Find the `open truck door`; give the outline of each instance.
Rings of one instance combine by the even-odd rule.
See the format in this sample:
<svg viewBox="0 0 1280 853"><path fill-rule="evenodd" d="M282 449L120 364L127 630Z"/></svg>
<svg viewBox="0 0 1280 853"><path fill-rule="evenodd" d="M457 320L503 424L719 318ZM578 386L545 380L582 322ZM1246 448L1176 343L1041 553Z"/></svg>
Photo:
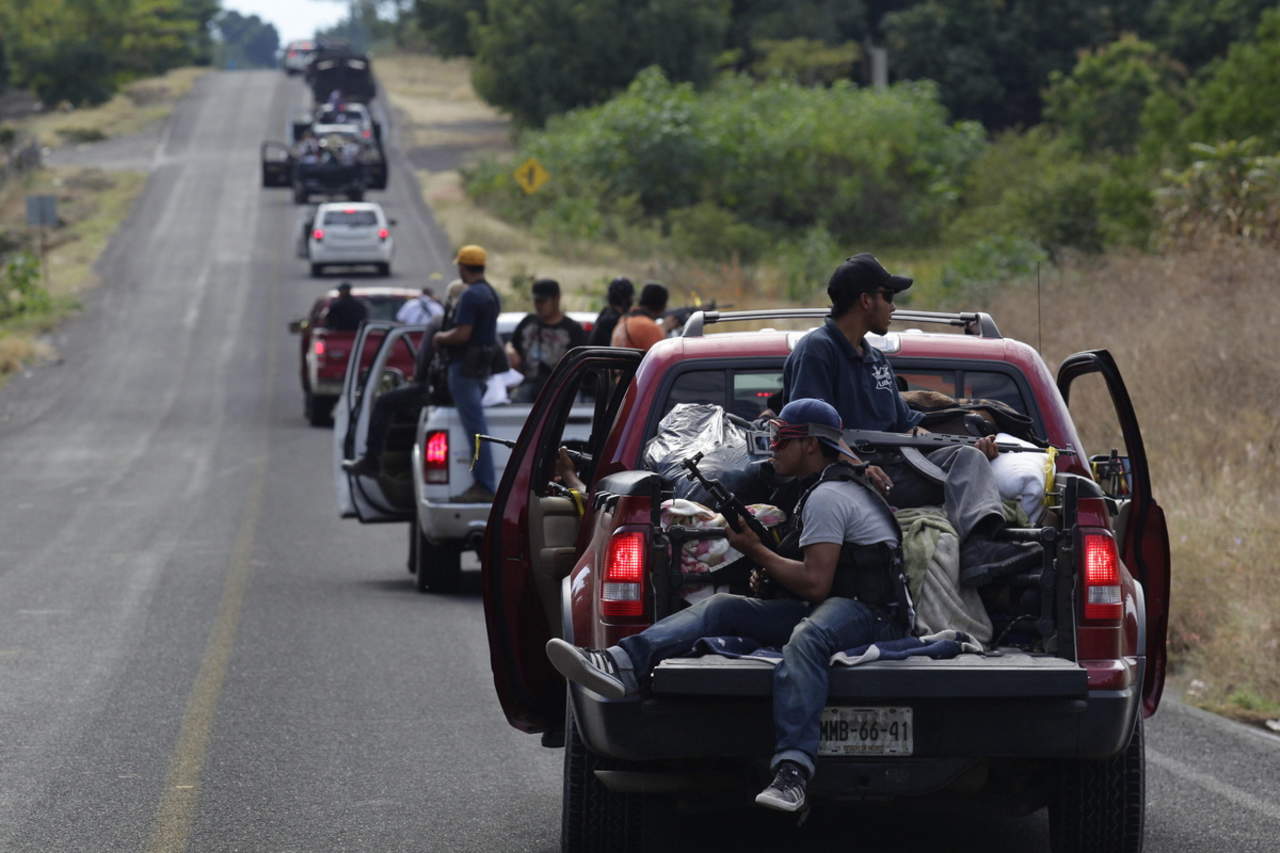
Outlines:
<svg viewBox="0 0 1280 853"><path fill-rule="evenodd" d="M545 571L554 567L567 576L579 554L581 521L573 498L561 495L550 484L560 446L575 406L593 405L589 437L580 450L592 459L580 474L590 490L603 446L642 355L641 351L582 347L570 351L562 358L542 388L507 463L487 525L485 540L480 550L484 602L495 688L510 725L529 733L558 728L564 715L564 682L548 662L543 648L549 638L561 635L560 624L548 614L560 614L558 582L554 583L555 603L548 607Z"/></svg>
<svg viewBox="0 0 1280 853"><path fill-rule="evenodd" d="M341 466L345 460L358 458L365 450L373 404L378 396L411 380L400 365L413 363L415 354L414 341L423 331L423 326L406 326L390 322L365 322L358 331L349 358L342 391L334 409L333 470L339 513L342 518L356 517L363 523L401 522L413 518L412 481L406 476L398 476L392 466L376 478L350 474Z"/></svg>
<svg viewBox="0 0 1280 853"><path fill-rule="evenodd" d="M1072 386L1083 377L1097 374L1106 386L1077 393L1077 408L1084 407L1091 416L1075 418L1078 429L1085 426L1084 445L1091 446L1087 428L1098 421L1098 409L1109 400L1119 432L1104 436L1109 452L1091 456L1089 461L1095 478L1115 506L1115 525L1122 561L1143 587L1145 606L1146 663L1143 690L1144 716L1151 716L1159 705L1166 673L1166 638L1168 621L1171 563L1165 514L1152 495L1150 471L1143 440L1132 402L1113 357L1107 350L1093 350L1072 354L1061 363L1056 381L1063 399L1070 407Z"/></svg>
<svg viewBox="0 0 1280 853"><path fill-rule="evenodd" d="M260 154L262 178L262 184L263 188L289 187L292 183L292 173L294 162L291 149L283 143L272 141L264 141L260 148Z"/></svg>

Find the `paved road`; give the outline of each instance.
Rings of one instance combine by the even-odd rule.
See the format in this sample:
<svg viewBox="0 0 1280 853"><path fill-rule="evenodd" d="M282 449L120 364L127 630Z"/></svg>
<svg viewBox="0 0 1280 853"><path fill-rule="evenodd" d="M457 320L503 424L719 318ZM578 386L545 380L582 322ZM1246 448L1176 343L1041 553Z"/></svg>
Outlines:
<svg viewBox="0 0 1280 853"><path fill-rule="evenodd" d="M0 397L0 851L410 851L550 851L558 845L561 755L506 727L493 697L475 573L459 597L419 596L404 569L405 535L400 526L365 527L336 520L328 467L330 433L304 425L296 376L296 342L284 331L320 288L291 253L296 212L286 193L257 187L257 142L278 134L302 90L276 73L213 74L203 78L144 158L155 167L142 200L102 261L103 288L56 337L63 361L11 381ZM1151 723L1149 851L1272 851L1280 831L1280 751L1275 740L1171 704ZM854 822L854 839L862 850L956 849L964 843L992 852L1046 849L1045 819L924 818L901 808L893 813L817 811L794 848L824 850ZM399 169L382 201L399 221L397 275L402 282L447 269L448 249ZM685 821L689 848L769 850L788 845L794 831L770 816L748 812Z"/></svg>

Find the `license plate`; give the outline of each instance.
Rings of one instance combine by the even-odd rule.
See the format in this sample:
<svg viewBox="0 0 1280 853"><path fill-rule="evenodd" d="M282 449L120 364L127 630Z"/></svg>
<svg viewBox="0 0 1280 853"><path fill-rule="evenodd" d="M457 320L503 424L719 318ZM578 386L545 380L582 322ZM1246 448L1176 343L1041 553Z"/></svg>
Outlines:
<svg viewBox="0 0 1280 853"><path fill-rule="evenodd" d="M828 706L822 711L818 755L839 756L909 756L913 754L914 728L912 707L856 707Z"/></svg>

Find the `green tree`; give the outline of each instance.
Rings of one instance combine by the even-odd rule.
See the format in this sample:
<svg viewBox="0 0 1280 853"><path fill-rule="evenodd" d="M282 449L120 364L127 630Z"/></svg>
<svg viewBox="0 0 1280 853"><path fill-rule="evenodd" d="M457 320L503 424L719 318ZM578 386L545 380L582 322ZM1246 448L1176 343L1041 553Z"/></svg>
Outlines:
<svg viewBox="0 0 1280 853"><path fill-rule="evenodd" d="M728 21L728 0L693 3L674 0L489 0L487 23L478 23L471 33L476 54L472 80L479 94L523 123L540 127L551 115L581 106L600 103L627 86L641 68L657 64L670 78L704 84L710 80Z"/></svg>
<svg viewBox="0 0 1280 853"><path fill-rule="evenodd" d="M1044 116L1047 123L1066 137L1075 150L1084 152L1110 151L1124 154L1133 151L1143 132L1142 117L1145 103L1158 91L1170 95L1179 91L1186 75L1180 66L1161 53L1153 44L1127 35L1097 50L1083 52L1071 73L1051 71L1049 85L1044 93Z"/></svg>
<svg viewBox="0 0 1280 853"><path fill-rule="evenodd" d="M762 55L750 68L751 73L758 78L784 77L806 86L819 85L829 85L840 79L849 79L861 55L858 45L851 42L833 45L805 38L781 40L762 39L755 44Z"/></svg>
<svg viewBox="0 0 1280 853"><path fill-rule="evenodd" d="M142 75L158 73L175 66L193 61L198 23L182 0L11 0L4 28L13 40L10 44L14 83L33 89L41 99L50 104L66 101L76 104L100 102L110 97L121 84Z"/></svg>
<svg viewBox="0 0 1280 853"><path fill-rule="evenodd" d="M1145 29L1162 50L1194 69L1201 68L1215 59L1226 55L1231 45L1252 36L1264 11L1274 7L1274 0L1154 0L1148 13Z"/></svg>
<svg viewBox="0 0 1280 853"><path fill-rule="evenodd" d="M414 0L414 11L419 28L425 35L436 52L443 57L468 56L474 55L473 29L486 21L487 0Z"/></svg>
<svg viewBox="0 0 1280 853"><path fill-rule="evenodd" d="M220 38L220 64L227 67L274 67L279 46L279 37L274 25L265 22L255 15L244 16L233 10L224 12L215 21Z"/></svg>
<svg viewBox="0 0 1280 853"><path fill-rule="evenodd" d="M1051 72L1072 69L1079 51L1099 46L1135 28L1141 19L1143 4L1138 0L1105 3L1098 0L1063 0L1049 4L1032 0L925 0L885 15L881 24L890 53L890 73L897 79L930 79L938 82L943 101L957 117L977 119L990 128L1033 125L1040 121L1041 107L1040 91L1048 84Z"/></svg>
<svg viewBox="0 0 1280 853"><path fill-rule="evenodd" d="M1186 142L1212 143L1227 140L1237 140L1252 136L1257 137L1274 150L1280 146L1280 9L1273 9L1263 15L1254 40L1233 44L1226 58L1216 65L1204 81L1192 89L1192 99L1197 108L1183 123L1179 136Z"/></svg>

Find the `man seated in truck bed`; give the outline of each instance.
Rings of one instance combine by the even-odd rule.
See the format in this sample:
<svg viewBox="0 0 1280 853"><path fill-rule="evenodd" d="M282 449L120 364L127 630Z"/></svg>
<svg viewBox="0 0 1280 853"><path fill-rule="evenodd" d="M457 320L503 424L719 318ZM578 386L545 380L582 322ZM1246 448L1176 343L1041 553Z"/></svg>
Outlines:
<svg viewBox="0 0 1280 853"><path fill-rule="evenodd" d="M547 643L548 656L563 676L613 699L639 693L653 667L662 659L686 653L697 639L708 636L739 635L782 649L783 659L774 672L773 707L776 742L770 766L775 778L755 799L758 805L790 813L805 808L807 783L814 773L819 737L819 719L828 696L828 663L832 654L874 641L901 638L909 629L910 616L901 591L900 552L901 535L891 510L854 467L841 461L841 420L832 406L818 399L796 399L784 407L777 420L772 462L779 476L818 479L804 493L793 511L800 527L795 552L784 544L779 553L768 548L748 529L729 531L730 544L753 561L780 590L772 599L720 594L678 612L604 650L582 649L556 638Z"/></svg>

